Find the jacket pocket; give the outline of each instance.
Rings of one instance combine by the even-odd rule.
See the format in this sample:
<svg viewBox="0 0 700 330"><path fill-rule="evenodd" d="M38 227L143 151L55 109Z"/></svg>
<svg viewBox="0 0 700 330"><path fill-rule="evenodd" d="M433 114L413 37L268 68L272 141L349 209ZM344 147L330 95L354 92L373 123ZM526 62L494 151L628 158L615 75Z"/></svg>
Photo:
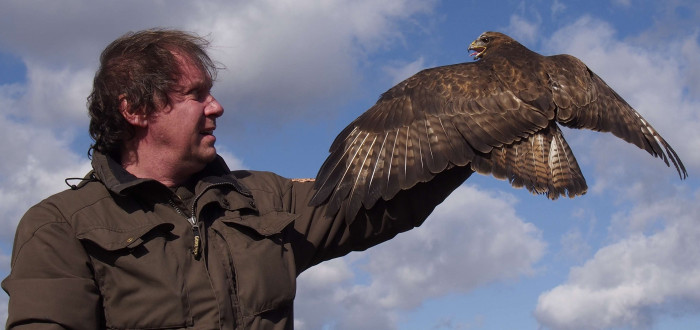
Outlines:
<svg viewBox="0 0 700 330"><path fill-rule="evenodd" d="M111 329L156 329L188 326L189 311L183 297L183 281L178 257L169 252L176 237L172 232L173 224L162 223L118 229L93 228L78 235L91 258L97 284L102 295L106 326Z"/></svg>
<svg viewBox="0 0 700 330"><path fill-rule="evenodd" d="M267 312L278 311L290 307L293 303L296 287L296 274L293 253L290 245L285 240L284 229L296 219L296 215L284 212L271 212L263 215L235 216L236 212L229 213L221 221L224 225L220 231L228 247L233 268L238 300L242 317L246 318L259 315Z"/></svg>

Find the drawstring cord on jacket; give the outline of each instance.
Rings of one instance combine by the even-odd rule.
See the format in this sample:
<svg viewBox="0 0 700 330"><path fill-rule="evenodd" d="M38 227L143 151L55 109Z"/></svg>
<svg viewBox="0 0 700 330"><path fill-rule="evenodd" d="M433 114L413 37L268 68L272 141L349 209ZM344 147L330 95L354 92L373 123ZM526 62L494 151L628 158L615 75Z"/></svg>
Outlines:
<svg viewBox="0 0 700 330"><path fill-rule="evenodd" d="M76 190L81 187L85 184L89 182L95 181L99 181L98 180L94 173L90 173L89 177L87 178L71 177L65 179L64 182L69 186L71 190ZM68 181L75 181L77 180L79 181L78 185L72 184Z"/></svg>

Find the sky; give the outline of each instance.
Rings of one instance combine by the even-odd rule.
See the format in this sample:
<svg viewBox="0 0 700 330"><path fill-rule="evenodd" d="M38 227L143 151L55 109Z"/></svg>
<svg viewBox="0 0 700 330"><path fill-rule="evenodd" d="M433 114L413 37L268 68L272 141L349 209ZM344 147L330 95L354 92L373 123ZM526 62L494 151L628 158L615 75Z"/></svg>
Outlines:
<svg viewBox="0 0 700 330"><path fill-rule="evenodd" d="M225 69L220 72L212 92L226 110L218 121L217 148L232 168L268 170L290 178L314 178L335 135L376 101L381 92L424 68L470 61L467 45L486 30L502 31L543 55L567 53L580 58L643 115L674 148L688 170L689 178L681 181L674 168L610 134L563 129L590 188L585 196L551 201L488 176L474 175L433 212L425 224L377 247L318 265L300 276L295 305L296 329L696 329L700 320L700 163L700 2L689 0L652 1L620 0L600 1L298 0L178 1L0 0L0 142L0 277L8 274L14 231L24 211L41 200L66 188L65 177L82 177L89 169L86 100L102 48L125 32L165 26L194 32L211 40L210 55ZM0 322L6 318L8 297L0 293Z"/></svg>

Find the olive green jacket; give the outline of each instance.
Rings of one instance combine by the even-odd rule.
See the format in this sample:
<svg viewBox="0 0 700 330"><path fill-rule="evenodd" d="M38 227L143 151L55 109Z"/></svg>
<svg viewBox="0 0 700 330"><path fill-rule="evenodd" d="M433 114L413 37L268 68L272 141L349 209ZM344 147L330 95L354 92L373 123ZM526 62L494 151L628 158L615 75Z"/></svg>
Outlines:
<svg viewBox="0 0 700 330"><path fill-rule="evenodd" d="M78 186L52 196L31 208L20 221L14 242L11 273L1 284L10 297L7 328L56 329L159 329L163 328L230 329L293 329L293 303L296 287L296 278L301 272L318 263L378 244L421 224L433 209L470 175L471 171L459 168L447 171L430 182L400 193L389 202L380 201L370 210L362 210L355 219L342 219L342 210L334 217L327 216L325 208L307 206L313 192L313 182L297 182L266 172L244 171L230 172L220 157L192 179L189 190L172 190L156 181L135 178L109 157L95 152L93 159L93 169Z"/></svg>

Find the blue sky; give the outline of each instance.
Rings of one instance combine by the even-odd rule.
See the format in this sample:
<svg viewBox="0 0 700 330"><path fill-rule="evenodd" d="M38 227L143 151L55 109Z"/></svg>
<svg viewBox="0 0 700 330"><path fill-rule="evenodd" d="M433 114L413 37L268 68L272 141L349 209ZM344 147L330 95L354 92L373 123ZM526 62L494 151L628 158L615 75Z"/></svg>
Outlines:
<svg viewBox="0 0 700 330"><path fill-rule="evenodd" d="M213 1L26 1L0 0L0 139L6 142L0 145L0 276L8 274L14 228L27 207L64 188L63 178L81 176L89 169L86 100L101 49L127 31L159 26L179 28L207 36L212 42L211 56L227 68L220 74L213 91L226 110L217 130L219 150L231 167L274 171L288 177L314 177L334 136L349 122L372 105L383 91L423 68L468 61L467 45L485 30L497 30L510 35L541 54L569 53L583 60L658 130L682 158L691 177L683 181L659 160L609 134L563 130L590 185L585 197L551 201L490 177L474 175L434 212L423 226L375 248L317 266L300 277L296 305L297 329L695 329L700 322L700 193L700 60L700 4L695 1L445 1L401 0L313 1L309 0ZM5 319L7 296L0 294L0 316Z"/></svg>

